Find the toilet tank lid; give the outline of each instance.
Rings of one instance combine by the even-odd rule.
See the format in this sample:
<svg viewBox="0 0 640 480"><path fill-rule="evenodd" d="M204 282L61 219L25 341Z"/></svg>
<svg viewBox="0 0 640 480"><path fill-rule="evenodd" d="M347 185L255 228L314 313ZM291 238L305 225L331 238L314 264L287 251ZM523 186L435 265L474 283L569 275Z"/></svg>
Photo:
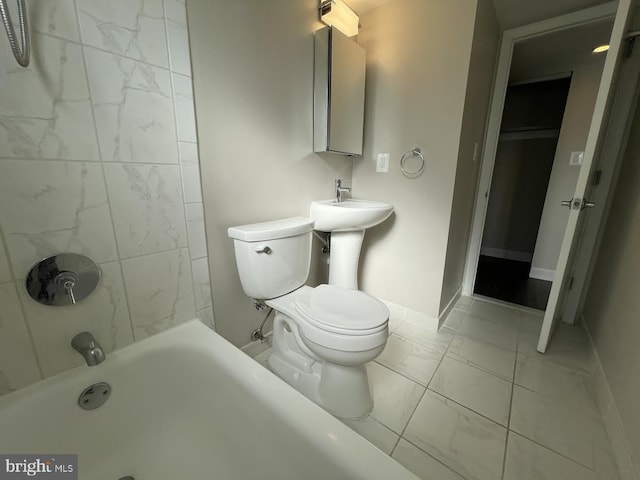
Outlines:
<svg viewBox="0 0 640 480"><path fill-rule="evenodd" d="M270 240L289 237L306 233L312 230L314 225L314 220L306 217L292 217L278 220L232 227L228 228L228 236L231 238L244 241L259 241Z"/></svg>

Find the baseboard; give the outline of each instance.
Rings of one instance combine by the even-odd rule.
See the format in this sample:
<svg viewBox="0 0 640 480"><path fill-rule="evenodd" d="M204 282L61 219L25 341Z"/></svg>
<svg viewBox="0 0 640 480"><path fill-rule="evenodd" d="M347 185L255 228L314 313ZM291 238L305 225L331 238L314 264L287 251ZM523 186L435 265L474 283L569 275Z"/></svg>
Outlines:
<svg viewBox="0 0 640 480"><path fill-rule="evenodd" d="M456 292L440 314L438 320L438 330L446 320L450 314L461 295L463 286L461 284Z"/></svg>
<svg viewBox="0 0 640 480"><path fill-rule="evenodd" d="M533 253L527 252L516 251L505 249L496 248L490 247L482 247L480 253L482 255L512 260L527 262L531 262L533 258Z"/></svg>
<svg viewBox="0 0 640 480"><path fill-rule="evenodd" d="M429 316L423 313L386 300L380 299L390 310L391 315L394 315L394 313L403 319L402 321L409 319L410 322L420 326L430 331L437 332L439 326L438 323L438 318Z"/></svg>
<svg viewBox="0 0 640 480"><path fill-rule="evenodd" d="M534 267L532 267L529 274L530 278L538 279L553 282L555 278L555 270L545 269Z"/></svg>
<svg viewBox="0 0 640 480"><path fill-rule="evenodd" d="M598 407L600 411L604 425L612 447L612 452L622 480L640 480L640 466L635 461L628 442L628 437L625 431L613 396L604 372L599 356L583 315L581 314L580 319L585 328L596 363L596 370L593 375L594 379L593 384L595 388Z"/></svg>

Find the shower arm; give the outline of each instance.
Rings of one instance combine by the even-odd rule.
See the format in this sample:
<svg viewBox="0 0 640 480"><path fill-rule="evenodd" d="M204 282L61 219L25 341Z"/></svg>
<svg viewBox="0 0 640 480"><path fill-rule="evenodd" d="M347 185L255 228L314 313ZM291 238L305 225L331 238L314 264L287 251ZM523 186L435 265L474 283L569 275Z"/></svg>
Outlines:
<svg viewBox="0 0 640 480"><path fill-rule="evenodd" d="M28 27L27 13L25 0L17 0L19 21L21 32L21 37L22 49L18 44L6 0L0 0L0 15L7 34L11 49L16 60L21 67L28 67L30 59L30 43Z"/></svg>

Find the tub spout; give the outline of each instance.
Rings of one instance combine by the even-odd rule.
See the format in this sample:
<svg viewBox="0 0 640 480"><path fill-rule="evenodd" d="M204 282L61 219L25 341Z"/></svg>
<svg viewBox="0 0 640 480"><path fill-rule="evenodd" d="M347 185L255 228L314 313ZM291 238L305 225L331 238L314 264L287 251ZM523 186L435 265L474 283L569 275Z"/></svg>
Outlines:
<svg viewBox="0 0 640 480"><path fill-rule="evenodd" d="M83 356L88 366L94 366L102 363L105 359L105 354L103 349L91 333L87 332L82 332L73 337L70 345Z"/></svg>

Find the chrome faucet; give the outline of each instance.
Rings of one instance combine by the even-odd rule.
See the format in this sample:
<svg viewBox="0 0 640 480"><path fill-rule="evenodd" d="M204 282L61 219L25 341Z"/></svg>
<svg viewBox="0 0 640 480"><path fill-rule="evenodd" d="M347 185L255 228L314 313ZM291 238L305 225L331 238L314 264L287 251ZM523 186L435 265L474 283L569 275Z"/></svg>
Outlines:
<svg viewBox="0 0 640 480"><path fill-rule="evenodd" d="M83 356L88 366L94 366L102 363L105 359L105 355L104 351L92 334L88 332L82 332L73 337L70 345Z"/></svg>
<svg viewBox="0 0 640 480"><path fill-rule="evenodd" d="M342 194L351 192L351 187L344 187L342 186L343 180L341 179L336 179L335 182L336 196L336 200L334 200L338 203L342 202Z"/></svg>

